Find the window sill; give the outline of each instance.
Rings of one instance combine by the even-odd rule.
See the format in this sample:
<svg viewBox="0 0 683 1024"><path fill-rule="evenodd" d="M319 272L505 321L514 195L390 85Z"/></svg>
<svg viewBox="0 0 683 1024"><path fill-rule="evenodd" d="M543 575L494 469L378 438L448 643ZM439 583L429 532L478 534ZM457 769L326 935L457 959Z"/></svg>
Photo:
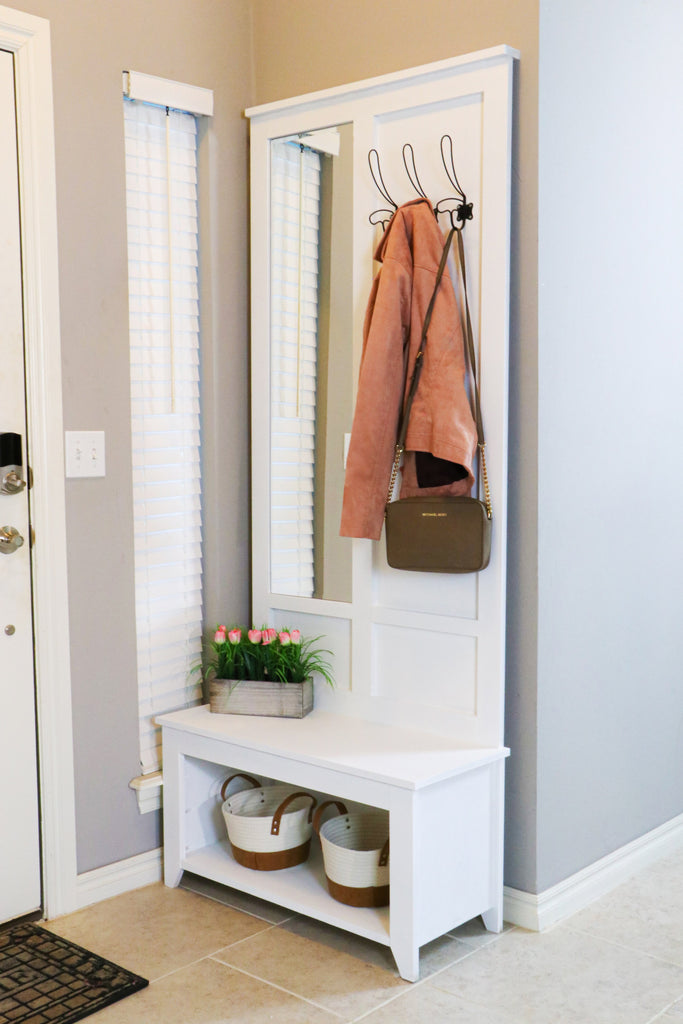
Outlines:
<svg viewBox="0 0 683 1024"><path fill-rule="evenodd" d="M161 809L162 803L163 774L160 770L155 772L139 776L130 781L129 787L135 791L137 796L139 813L142 814Z"/></svg>

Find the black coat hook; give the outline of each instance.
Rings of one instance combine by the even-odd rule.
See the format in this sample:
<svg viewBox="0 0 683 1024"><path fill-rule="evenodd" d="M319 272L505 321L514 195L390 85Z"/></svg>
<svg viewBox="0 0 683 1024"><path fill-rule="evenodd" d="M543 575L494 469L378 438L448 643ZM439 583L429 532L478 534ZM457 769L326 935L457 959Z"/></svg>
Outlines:
<svg viewBox="0 0 683 1024"><path fill-rule="evenodd" d="M383 228L390 219L397 208L397 205L389 194L382 175L378 151L373 148L368 152L368 161L370 172L376 187L382 196L390 205L391 209L383 208L374 211L370 214L369 219L370 223L374 225L381 224Z"/></svg>
<svg viewBox="0 0 683 1024"><path fill-rule="evenodd" d="M413 188L421 198L428 199L421 184L417 173L413 148L410 143L405 143L402 149L402 154L403 162L406 173Z"/></svg>
<svg viewBox="0 0 683 1024"><path fill-rule="evenodd" d="M435 210L436 214L445 213L449 215L451 226L457 230L462 230L467 220L473 219L473 204L467 202L467 197L459 182L455 168L453 153L453 142L450 135L444 134L440 141L441 156L444 169L449 180L455 191L456 195L442 199L436 205Z"/></svg>

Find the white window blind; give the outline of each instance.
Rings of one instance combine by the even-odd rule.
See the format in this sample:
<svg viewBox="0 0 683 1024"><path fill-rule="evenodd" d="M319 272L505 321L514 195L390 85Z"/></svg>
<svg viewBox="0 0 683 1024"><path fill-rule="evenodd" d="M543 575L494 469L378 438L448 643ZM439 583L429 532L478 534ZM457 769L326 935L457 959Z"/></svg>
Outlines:
<svg viewBox="0 0 683 1024"><path fill-rule="evenodd" d="M284 140L271 145L271 400L272 404L271 465L271 586L274 593L312 597L314 590L314 510L315 440L318 306L318 258L320 183L320 155L309 149Z"/></svg>
<svg viewBox="0 0 683 1024"><path fill-rule="evenodd" d="M195 116L124 98L130 321L130 353L136 608L141 773L158 770L161 759L159 730L154 723L155 715L192 704L201 700L200 674L190 675L190 669L200 661L202 629L202 589L199 369L198 226Z"/></svg>

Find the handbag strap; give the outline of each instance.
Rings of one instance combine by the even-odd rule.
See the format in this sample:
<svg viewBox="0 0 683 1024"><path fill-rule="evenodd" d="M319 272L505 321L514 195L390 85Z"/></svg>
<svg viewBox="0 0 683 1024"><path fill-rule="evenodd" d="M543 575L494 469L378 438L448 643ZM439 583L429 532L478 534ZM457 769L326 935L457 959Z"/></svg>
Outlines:
<svg viewBox="0 0 683 1024"><path fill-rule="evenodd" d="M464 247L461 230L457 230L458 242L457 248L459 272L462 282L465 310L465 330L470 368L473 384L475 421L477 432L477 439L480 456L481 473L484 489L484 498L488 520L492 519L492 509L485 453L486 445L481 411L480 392L476 369L476 357L468 298L466 276Z"/></svg>
<svg viewBox="0 0 683 1024"><path fill-rule="evenodd" d="M411 382L408 394L399 424L396 444L403 452L410 413L422 370L423 364L424 350L426 346L428 330L431 320L437 293L445 268L455 228L451 228L446 239L436 277L433 291L426 311L421 334L420 344L415 360Z"/></svg>
<svg viewBox="0 0 683 1024"><path fill-rule="evenodd" d="M398 426L393 465L385 505L389 504L391 500L399 467L400 459L403 454L410 413L422 370L424 351L427 341L427 334L432 315L438 289L443 275L455 228L451 228L447 236L436 277L434 289L425 314L418 351L415 362L409 390Z"/></svg>
<svg viewBox="0 0 683 1024"><path fill-rule="evenodd" d="M487 518L492 519L492 511L485 453L486 444L482 420L479 388L476 370L476 358L467 291L464 248L462 237L462 230L452 227L447 236L436 277L434 289L427 308L409 391L398 429L394 460L386 503L390 503L394 488L401 456L404 450L410 412L422 370L424 353L427 341L427 335L438 290L444 271L453 236L457 235L458 270L461 279L465 306L465 334L467 343L468 357L473 382L475 423L477 431L477 441L480 454L481 473L483 480Z"/></svg>

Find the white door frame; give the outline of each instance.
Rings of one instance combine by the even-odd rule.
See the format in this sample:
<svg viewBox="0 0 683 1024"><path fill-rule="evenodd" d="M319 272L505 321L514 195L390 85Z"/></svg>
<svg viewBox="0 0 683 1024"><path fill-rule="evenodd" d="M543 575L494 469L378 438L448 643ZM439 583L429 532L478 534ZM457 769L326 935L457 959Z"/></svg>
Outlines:
<svg viewBox="0 0 683 1024"><path fill-rule="evenodd" d="M23 274L29 450L34 483L30 494L31 520L35 535L33 559L34 616L44 901L45 916L54 917L74 909L77 904L77 878L68 607L60 331L53 102L49 21L0 6L0 47L15 53L15 64Z"/></svg>

